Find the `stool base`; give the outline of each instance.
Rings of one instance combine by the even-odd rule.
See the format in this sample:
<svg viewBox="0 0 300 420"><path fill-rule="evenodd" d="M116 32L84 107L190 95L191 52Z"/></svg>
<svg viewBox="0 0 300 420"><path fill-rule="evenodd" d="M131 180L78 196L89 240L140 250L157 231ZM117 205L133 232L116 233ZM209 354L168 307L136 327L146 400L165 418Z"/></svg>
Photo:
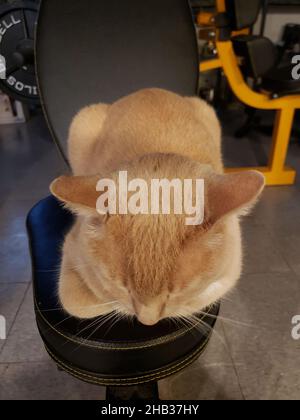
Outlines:
<svg viewBox="0 0 300 420"><path fill-rule="evenodd" d="M158 382L152 382L150 383L131 386L106 386L106 401L122 401L129 400L133 401L146 400L154 400L158 401L159 399L158 386Z"/></svg>

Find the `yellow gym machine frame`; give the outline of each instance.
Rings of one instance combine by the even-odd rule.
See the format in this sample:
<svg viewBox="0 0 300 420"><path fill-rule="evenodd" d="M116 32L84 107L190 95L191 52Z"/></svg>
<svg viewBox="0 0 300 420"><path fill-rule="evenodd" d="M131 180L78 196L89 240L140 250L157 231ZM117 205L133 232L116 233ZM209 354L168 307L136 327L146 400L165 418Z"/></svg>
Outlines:
<svg viewBox="0 0 300 420"><path fill-rule="evenodd" d="M277 99L272 99L266 94L253 91L246 83L239 67L238 59L234 53L233 46L231 41L219 41L217 33L216 42L216 46L218 58L205 61L200 64L200 72L208 71L213 69L222 68L232 90L239 100L251 107L264 110L277 110L273 134L272 147L267 167L247 168L239 168L227 169L227 171L232 172L240 170L257 169L265 175L267 185L290 185L294 184L297 172L293 169L285 166L292 128L296 110L300 108L300 95L293 95L287 96ZM198 18L198 24L213 24L213 15L209 14L204 14L201 18L201 13ZM225 0L216 0L217 13L225 12Z"/></svg>

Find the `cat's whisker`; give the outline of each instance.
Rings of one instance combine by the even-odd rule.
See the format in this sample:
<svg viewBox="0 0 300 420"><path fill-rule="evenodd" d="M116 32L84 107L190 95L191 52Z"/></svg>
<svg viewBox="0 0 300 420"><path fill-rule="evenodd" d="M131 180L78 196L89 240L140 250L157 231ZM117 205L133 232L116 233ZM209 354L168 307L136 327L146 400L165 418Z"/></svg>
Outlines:
<svg viewBox="0 0 300 420"><path fill-rule="evenodd" d="M83 344L87 342L88 342L88 341L95 333L100 327L100 325L97 325L95 329L92 332L83 342ZM80 348L81 346L81 344L78 344L80 345L76 347L73 351L74 352Z"/></svg>
<svg viewBox="0 0 300 420"><path fill-rule="evenodd" d="M183 325L185 325L196 338L196 334L194 322L193 324L189 319L185 317L181 317L181 319L180 319ZM198 328L200 328L200 325L198 325Z"/></svg>
<svg viewBox="0 0 300 420"><path fill-rule="evenodd" d="M74 336L77 337L85 331L97 324L99 322L99 318L96 318L87 325L78 331Z"/></svg>
<svg viewBox="0 0 300 420"><path fill-rule="evenodd" d="M168 319L168 320L173 322L175 324L176 328L180 328L181 324L182 324L182 320L181 320L177 318L171 318L173 317L169 318Z"/></svg>
<svg viewBox="0 0 300 420"><path fill-rule="evenodd" d="M77 333L76 336L77 336L86 330L90 328L95 325L102 320L102 318L108 317L111 314L109 313L107 314L100 315L93 320L90 324L86 326Z"/></svg>
<svg viewBox="0 0 300 420"><path fill-rule="evenodd" d="M64 318L60 321L53 325L54 329L55 328L60 325L64 322L73 317L71 316L73 315L70 315ZM50 330L50 326L49 329L47 330Z"/></svg>
<svg viewBox="0 0 300 420"><path fill-rule="evenodd" d="M234 301L227 296L223 296L220 300L221 301L233 303Z"/></svg>
<svg viewBox="0 0 300 420"><path fill-rule="evenodd" d="M180 327L180 323L174 318L168 317L170 318L166 318L166 320L167 320L169 324L174 324L175 326L175 328L179 328Z"/></svg>
<svg viewBox="0 0 300 420"><path fill-rule="evenodd" d="M256 329L258 327L253 324L250 324L239 321L236 321L226 317L222 317L221 315L215 315L201 311L199 311L199 315L200 314L210 317L210 318L219 319L225 322L228 322L234 325L244 327L252 328Z"/></svg>
<svg viewBox="0 0 300 420"><path fill-rule="evenodd" d="M80 309L97 308L103 306L109 305L112 304L118 303L118 301L110 301L112 302L107 302L99 304L92 305L78 306L73 306L74 309ZM39 309L40 312L44 312L61 311L62 309L63 308L58 308L54 309L54 308L52 309L44 309L46 310Z"/></svg>
<svg viewBox="0 0 300 420"><path fill-rule="evenodd" d="M202 327L201 323L199 321L197 324L189 319L189 318L183 315L181 315L179 319L181 319L180 320L184 326L190 329L191 333L195 335L195 329L199 328L198 329L202 332L207 333L204 328L204 330L199 327Z"/></svg>
<svg viewBox="0 0 300 420"><path fill-rule="evenodd" d="M95 333L98 329L115 316L115 313L111 313L107 315L105 319L103 319L103 316L100 317L93 321L88 327L91 328L91 327L96 325L96 327L87 338L83 340L83 344L85 344ZM80 344L72 351L74 351L79 350L77 349L81 347L81 344ZM76 336L78 336L85 328L84 329L76 334ZM98 321L98 325L97 323Z"/></svg>
<svg viewBox="0 0 300 420"><path fill-rule="evenodd" d="M202 320L201 319L201 323L204 324L205 324L205 326L211 330L212 334L216 336L218 338L225 348L228 354L230 355L230 350L227 343L225 337L223 340L223 338L218 332L215 328L209 325ZM198 318L193 315L189 316L193 319L198 320Z"/></svg>
<svg viewBox="0 0 300 420"><path fill-rule="evenodd" d="M190 318L191 322L194 323L194 328L200 330L204 334L209 337L211 335L215 332L214 328L201 319L195 318L196 319ZM217 332L216 335L218 336ZM219 337L218 337L219 339L221 338ZM222 343L222 340L221 341Z"/></svg>
<svg viewBox="0 0 300 420"><path fill-rule="evenodd" d="M120 312L116 312L116 319L114 320L106 331L104 335L105 337L108 333L116 323L117 323L122 319L123 319L125 314L122 315Z"/></svg>
<svg viewBox="0 0 300 420"><path fill-rule="evenodd" d="M196 328L196 327L205 333L209 332L208 331L208 325L198 318L191 315L180 315L180 318L186 322L191 328Z"/></svg>
<svg viewBox="0 0 300 420"><path fill-rule="evenodd" d="M189 316L189 317L192 322L194 321L195 322L195 326L196 328L199 327L199 323L204 329L204 332L207 333L211 333L217 336L218 338L221 342L226 348L227 352L229 351L227 344L223 338L216 330L216 329L211 326L201 319L198 318L192 315Z"/></svg>
<svg viewBox="0 0 300 420"><path fill-rule="evenodd" d="M101 317L104 319L100 319L99 322L99 328L103 326L110 321L114 319L116 315L116 311L114 311L109 314L108 313L105 317Z"/></svg>
<svg viewBox="0 0 300 420"><path fill-rule="evenodd" d="M107 319L106 318L111 316L111 313L106 314L108 315L104 315L100 316L92 321L88 326L88 328L89 328L96 324L98 320L100 323L100 324L106 322ZM83 343L86 343L90 337L94 334L95 331L93 331L88 338L83 341ZM79 342L79 345L72 351L75 351L82 346L81 345ZM79 331L73 336L78 337L81 332L82 331ZM63 346L67 344L68 343L67 339L63 345ZM87 328L85 327L82 329L84 330ZM86 321L84 319L80 321ZM104 321L103 320L103 318L105 318ZM98 325L97 328L98 330ZM100 322L101 320L102 322Z"/></svg>

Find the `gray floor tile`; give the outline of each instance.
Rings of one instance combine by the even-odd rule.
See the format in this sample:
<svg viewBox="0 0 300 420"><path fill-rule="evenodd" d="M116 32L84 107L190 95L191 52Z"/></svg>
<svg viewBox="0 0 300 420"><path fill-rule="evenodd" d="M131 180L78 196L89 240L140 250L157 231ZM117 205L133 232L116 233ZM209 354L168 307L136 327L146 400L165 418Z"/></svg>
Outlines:
<svg viewBox="0 0 300 420"><path fill-rule="evenodd" d="M243 142L239 139L236 139L229 135L228 137L226 134L223 137L223 150L225 157L225 163L227 167L239 167L246 166L244 167L252 166L256 166L257 164L255 153L253 149L252 144L247 140Z"/></svg>
<svg viewBox="0 0 300 420"><path fill-rule="evenodd" d="M0 283L26 283L30 282L31 278L31 266L29 254L28 242L27 235L24 233L15 234L13 235L2 235L2 239L5 246L1 247L0 252L0 264L1 268L0 275Z"/></svg>
<svg viewBox="0 0 300 420"><path fill-rule="evenodd" d="M0 373L4 373L4 372L6 369L8 365L6 364L0 364Z"/></svg>
<svg viewBox="0 0 300 420"><path fill-rule="evenodd" d="M291 234L289 238L284 238L281 243L280 246L282 250L282 252L289 264L297 275L300 276L300 264L299 257L300 241L300 237L295 235L296 234Z"/></svg>
<svg viewBox="0 0 300 420"><path fill-rule="evenodd" d="M55 364L51 360L41 363L22 363L10 364L1 378L0 385L0 400L14 400L18 399L25 400L102 400L105 398L105 388L99 386L87 384L57 369Z"/></svg>
<svg viewBox="0 0 300 420"><path fill-rule="evenodd" d="M2 378L5 372L8 367L8 364L0 364L0 377Z"/></svg>
<svg viewBox="0 0 300 420"><path fill-rule="evenodd" d="M11 328L16 316L18 310L23 300L28 285L24 284L0 284L0 315L4 316L6 320L6 328L7 340L8 338L8 334ZM6 340L0 340L0 355L2 349L4 345Z"/></svg>
<svg viewBox="0 0 300 420"><path fill-rule="evenodd" d="M22 233L26 233L26 219L27 215L30 210L34 205L36 203L36 199L28 199L24 200L5 200L5 202L2 202L0 206L0 235L13 235Z"/></svg>
<svg viewBox="0 0 300 420"><path fill-rule="evenodd" d="M30 170L25 171L20 178L15 181L13 185L10 186L10 190L6 195L7 200L24 200L29 199L38 201L39 200L50 194L49 189L49 185L54 179L62 174L67 173L67 171L58 158L56 150L53 147L46 156L41 157L39 161L35 162L31 165Z"/></svg>
<svg viewBox="0 0 300 420"><path fill-rule="evenodd" d="M273 272L286 273L290 272L290 268L281 253L278 243L275 242L267 229L261 225L250 224L245 221L242 226L243 237L244 247L243 245L244 253L244 267L243 271L245 274Z"/></svg>
<svg viewBox="0 0 300 420"><path fill-rule="evenodd" d="M255 130L251 131L243 138L236 138L235 135L236 131L242 126L246 119L246 117L241 110L235 110L237 111L230 110L230 112L224 114L222 118L223 136L223 152L226 166L233 167L266 166L268 162L268 156L271 145L271 135L265 135L260 132ZM264 119L268 121L271 127L274 120L274 113L267 115L264 112Z"/></svg>
<svg viewBox="0 0 300 420"><path fill-rule="evenodd" d="M8 365L6 364L0 364L0 382L1 382L8 367ZM0 400L1 400L5 399L4 394L2 397L0 392Z"/></svg>
<svg viewBox="0 0 300 420"><path fill-rule="evenodd" d="M298 218L300 213L300 191L299 186L297 183L295 186L275 187L267 187L264 191L261 199L255 209L256 218L262 221L267 226L273 227L282 226L299 226Z"/></svg>
<svg viewBox="0 0 300 420"><path fill-rule="evenodd" d="M289 266L296 274L300 275L300 259L299 255L300 243L300 224L299 220L300 208L300 194L299 185L291 187L269 188L266 189L262 199L255 210L255 220L260 220L268 231L269 235L269 239L264 246L269 254L274 247L279 251L282 257L279 257L278 262L283 258ZM261 240L261 235L256 228L257 237ZM249 243L249 250L255 250ZM261 254L264 259L265 255L263 251ZM253 236L255 242L255 235L253 229ZM269 271L272 271L273 263ZM270 245L270 237L272 245Z"/></svg>
<svg viewBox="0 0 300 420"><path fill-rule="evenodd" d="M6 183L0 183L0 192L7 200L14 199L26 199L31 198L38 199L49 193L48 186L52 179L59 174L66 171L66 168L58 154L45 123L44 119L40 116L34 116L27 124L23 124L16 126L5 126L1 127L0 139L1 149L0 164L1 170L1 174Z"/></svg>
<svg viewBox="0 0 300 420"><path fill-rule="evenodd" d="M300 313L300 280L293 274L281 274L261 274L244 276L241 281L236 292L232 294L229 301L223 303L222 312L223 317L236 321L240 325L229 322L223 322L226 337L245 398L252 399L277 399L300 398L299 377L298 368L300 361L300 341L292 340L292 318Z"/></svg>
<svg viewBox="0 0 300 420"><path fill-rule="evenodd" d="M167 400L239 400L243 399L238 380L225 340L220 321L218 321L216 332L211 339L209 344L204 354L192 365L178 374L169 378L162 380L159 384L160 398Z"/></svg>
<svg viewBox="0 0 300 420"><path fill-rule="evenodd" d="M274 226L270 227L270 233L274 241L277 245L288 264L295 273L300 277L300 224L297 223L297 220L294 220L294 226L292 222L286 222L286 224L281 224L281 226ZM299 212L300 215L300 209Z"/></svg>
<svg viewBox="0 0 300 420"><path fill-rule="evenodd" d="M26 218L28 213L37 201L34 199L29 199L25 200L6 200L0 207L0 232L1 242L6 245L0 248L0 264L1 268L0 275L0 283L17 282L23 282L28 283L31 279L31 263L29 253L28 239L26 229Z"/></svg>
<svg viewBox="0 0 300 420"><path fill-rule="evenodd" d="M253 353L253 351L243 353L238 356L236 363L236 367L238 374L240 383L246 400L300 400L300 387L299 364L299 348L295 353L283 351L282 353L270 352L261 352Z"/></svg>
<svg viewBox="0 0 300 420"><path fill-rule="evenodd" d="M0 363L32 362L41 361L45 361L49 359L49 357L45 350L37 329L35 319L33 305L32 289L30 287L27 292L24 300L9 336L5 343L5 344L0 355Z"/></svg>

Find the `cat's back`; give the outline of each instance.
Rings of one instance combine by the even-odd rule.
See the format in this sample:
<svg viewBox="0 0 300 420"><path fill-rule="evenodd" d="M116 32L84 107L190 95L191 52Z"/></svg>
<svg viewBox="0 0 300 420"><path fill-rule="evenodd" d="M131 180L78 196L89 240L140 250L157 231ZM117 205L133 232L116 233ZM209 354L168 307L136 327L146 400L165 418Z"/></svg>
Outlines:
<svg viewBox="0 0 300 420"><path fill-rule="evenodd" d="M183 97L171 92L160 89L143 89L120 100L105 109L105 118L96 143L91 150L89 166L95 168L99 171L103 169L117 169L122 162L132 160L139 156L152 153L173 153L185 156L202 163L212 165L217 172L222 171L221 145L221 132L219 122L213 109L200 99Z"/></svg>

